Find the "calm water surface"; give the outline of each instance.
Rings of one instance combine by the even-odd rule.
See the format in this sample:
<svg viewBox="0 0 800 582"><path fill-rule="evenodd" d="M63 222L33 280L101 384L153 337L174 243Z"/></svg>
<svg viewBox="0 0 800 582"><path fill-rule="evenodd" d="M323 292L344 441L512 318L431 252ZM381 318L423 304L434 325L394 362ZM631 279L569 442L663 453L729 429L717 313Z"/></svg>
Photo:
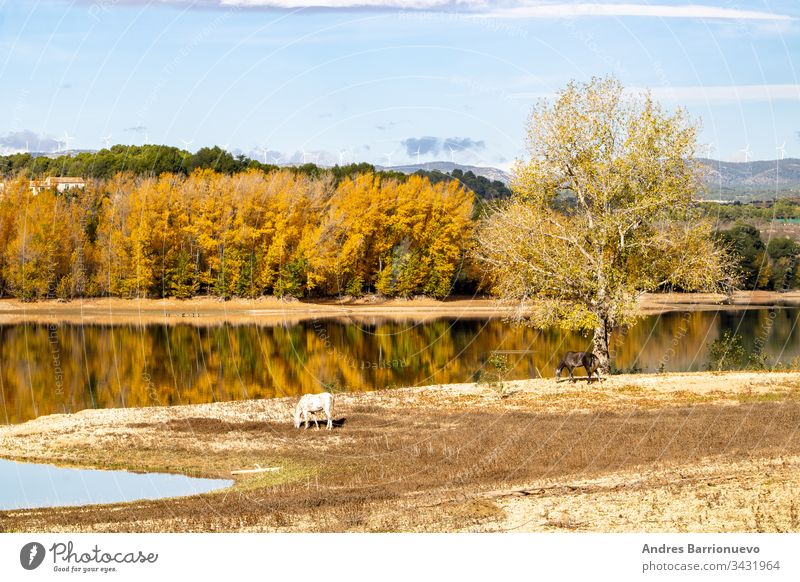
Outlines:
<svg viewBox="0 0 800 582"><path fill-rule="evenodd" d="M0 510L61 506L74 506L126 502L145 499L156 499L199 494L230 486L233 482L228 480L192 478L180 475L151 473L141 474L122 471L91 470L62 468L51 465L15 462L0 459Z"/></svg>
<svg viewBox="0 0 800 582"><path fill-rule="evenodd" d="M20 324L0 326L0 423L18 423L46 414L71 412L91 408L184 404L282 396L318 391L326 386L358 392L391 387L473 381L493 352L505 353L509 364L508 380L551 375L560 353L590 348L590 339L579 334L514 326L497 319L469 319L404 322L376 320L316 320L290 325L157 325L137 326ZM749 351L761 345L771 361L790 363L800 356L800 335L796 324L800 310L779 308L738 311L672 313L644 318L636 327L615 337L615 365L620 369L683 371L705 369L709 346L726 328L741 334Z"/></svg>

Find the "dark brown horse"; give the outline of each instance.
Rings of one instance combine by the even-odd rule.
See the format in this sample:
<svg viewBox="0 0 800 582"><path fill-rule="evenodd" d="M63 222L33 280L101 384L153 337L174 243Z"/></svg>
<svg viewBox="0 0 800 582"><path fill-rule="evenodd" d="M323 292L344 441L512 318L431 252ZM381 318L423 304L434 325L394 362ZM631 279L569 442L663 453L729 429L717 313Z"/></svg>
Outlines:
<svg viewBox="0 0 800 582"><path fill-rule="evenodd" d="M591 382L593 372L597 376L597 380L601 380L598 369L600 364L599 358L591 352L567 352L561 360L556 370L556 378L560 380L562 370L565 368L568 370L571 382L575 382L573 374L573 370L578 367L582 367L586 370L588 377L588 382Z"/></svg>

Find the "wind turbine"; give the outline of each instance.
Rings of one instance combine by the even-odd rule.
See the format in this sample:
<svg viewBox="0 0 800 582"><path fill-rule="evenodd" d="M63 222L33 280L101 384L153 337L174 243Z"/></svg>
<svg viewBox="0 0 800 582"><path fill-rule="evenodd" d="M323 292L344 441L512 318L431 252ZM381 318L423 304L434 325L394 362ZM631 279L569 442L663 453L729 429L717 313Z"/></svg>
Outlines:
<svg viewBox="0 0 800 582"><path fill-rule="evenodd" d="M394 151L391 151L393 152L383 154L387 160L387 167L391 167L391 159L394 153Z"/></svg>
<svg viewBox="0 0 800 582"><path fill-rule="evenodd" d="M105 146L105 150L110 148L110 141L112 136L110 133L108 136L102 137L100 138L103 143L104 141Z"/></svg>
<svg viewBox="0 0 800 582"><path fill-rule="evenodd" d="M339 150L338 154L339 158L339 165L342 166L343 164L344 155L346 152L346 150Z"/></svg>
<svg viewBox="0 0 800 582"><path fill-rule="evenodd" d="M147 133L145 131L144 144L145 145L149 145L149 137Z"/></svg>
<svg viewBox="0 0 800 582"><path fill-rule="evenodd" d="M417 165L421 164L420 163L420 146L418 146L416 153Z"/></svg>
<svg viewBox="0 0 800 582"><path fill-rule="evenodd" d="M185 151L190 152L190 150L189 148L193 142L193 140L185 140L181 139L180 141L184 144L184 147Z"/></svg>
<svg viewBox="0 0 800 582"><path fill-rule="evenodd" d="M451 145L447 144L449 145L447 146L450 152L451 163L455 163L454 160L454 149Z"/></svg>
<svg viewBox="0 0 800 582"><path fill-rule="evenodd" d="M66 153L68 154L70 150L69 145L69 140L71 139L75 139L75 136L70 136L65 130L64 134L64 138L65 148Z"/></svg>
<svg viewBox="0 0 800 582"><path fill-rule="evenodd" d="M744 153L745 159L745 163L749 162L750 153L749 148L750 147L749 144L743 150L739 150Z"/></svg>
<svg viewBox="0 0 800 582"><path fill-rule="evenodd" d="M266 146L262 146L260 149L260 150L263 154L264 158L264 162L263 162L266 166L267 162L267 154L269 150L268 149Z"/></svg>
<svg viewBox="0 0 800 582"><path fill-rule="evenodd" d="M786 142L784 141L783 145L777 149L780 155L780 160L783 160L785 157L785 150Z"/></svg>
<svg viewBox="0 0 800 582"><path fill-rule="evenodd" d="M279 165L279 163L282 158L281 154L277 156L270 156L271 158L275 163L275 165Z"/></svg>
<svg viewBox="0 0 800 582"><path fill-rule="evenodd" d="M300 148L302 156L302 160L303 164L306 164L308 162L306 161L307 155L303 145Z"/></svg>
<svg viewBox="0 0 800 582"><path fill-rule="evenodd" d="M709 144L703 144L702 149L705 153L705 157L706 159L710 159L711 153L712 152L714 148L713 144L707 143Z"/></svg>

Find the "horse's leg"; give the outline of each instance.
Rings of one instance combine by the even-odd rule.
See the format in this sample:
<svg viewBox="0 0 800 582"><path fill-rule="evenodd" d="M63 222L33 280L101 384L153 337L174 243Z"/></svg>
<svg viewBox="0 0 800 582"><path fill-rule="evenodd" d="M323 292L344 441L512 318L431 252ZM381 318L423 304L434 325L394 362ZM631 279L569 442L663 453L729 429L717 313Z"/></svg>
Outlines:
<svg viewBox="0 0 800 582"><path fill-rule="evenodd" d="M319 429L319 427L317 419L317 412L313 412L313 418L315 423L315 427L318 431Z"/></svg>
<svg viewBox="0 0 800 582"><path fill-rule="evenodd" d="M574 373L574 367L569 366L568 369L571 382L574 383L576 382L574 378L573 371Z"/></svg>
<svg viewBox="0 0 800 582"><path fill-rule="evenodd" d="M593 356L587 358L585 362L584 367L587 372L587 379L588 377L587 383L592 383L592 374L595 374L599 381L599 374L597 371L598 367Z"/></svg>
<svg viewBox="0 0 800 582"><path fill-rule="evenodd" d="M332 430L332 417L330 407L328 407L324 410L326 415L327 421L327 430Z"/></svg>
<svg viewBox="0 0 800 582"><path fill-rule="evenodd" d="M304 430L306 430L309 428L308 411L304 410L303 413L304 426Z"/></svg>

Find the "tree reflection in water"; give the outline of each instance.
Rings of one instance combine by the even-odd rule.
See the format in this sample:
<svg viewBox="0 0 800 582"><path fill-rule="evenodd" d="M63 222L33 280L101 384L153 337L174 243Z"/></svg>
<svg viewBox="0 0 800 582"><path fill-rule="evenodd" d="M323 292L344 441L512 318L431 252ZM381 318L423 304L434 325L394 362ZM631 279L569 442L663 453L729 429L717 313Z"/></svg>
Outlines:
<svg viewBox="0 0 800 582"><path fill-rule="evenodd" d="M513 326L498 319L461 319L455 320L399 321L317 319L289 325L223 325L206 327L191 325L71 325L15 324L0 327L0 422L18 423L46 414L78 411L85 408L125 407L201 403L239 399L279 397L319 391L326 386L355 392L393 387L473 381L494 351L506 351L510 367L508 380L551 375L560 353L591 348L590 338L576 333ZM800 354L800 341L796 324L799 309L672 313L647 317L626 333L618 333L614 341L615 365L619 370L667 371L704 370L708 345L726 328L742 335L747 350L763 344L771 362L789 363Z"/></svg>

